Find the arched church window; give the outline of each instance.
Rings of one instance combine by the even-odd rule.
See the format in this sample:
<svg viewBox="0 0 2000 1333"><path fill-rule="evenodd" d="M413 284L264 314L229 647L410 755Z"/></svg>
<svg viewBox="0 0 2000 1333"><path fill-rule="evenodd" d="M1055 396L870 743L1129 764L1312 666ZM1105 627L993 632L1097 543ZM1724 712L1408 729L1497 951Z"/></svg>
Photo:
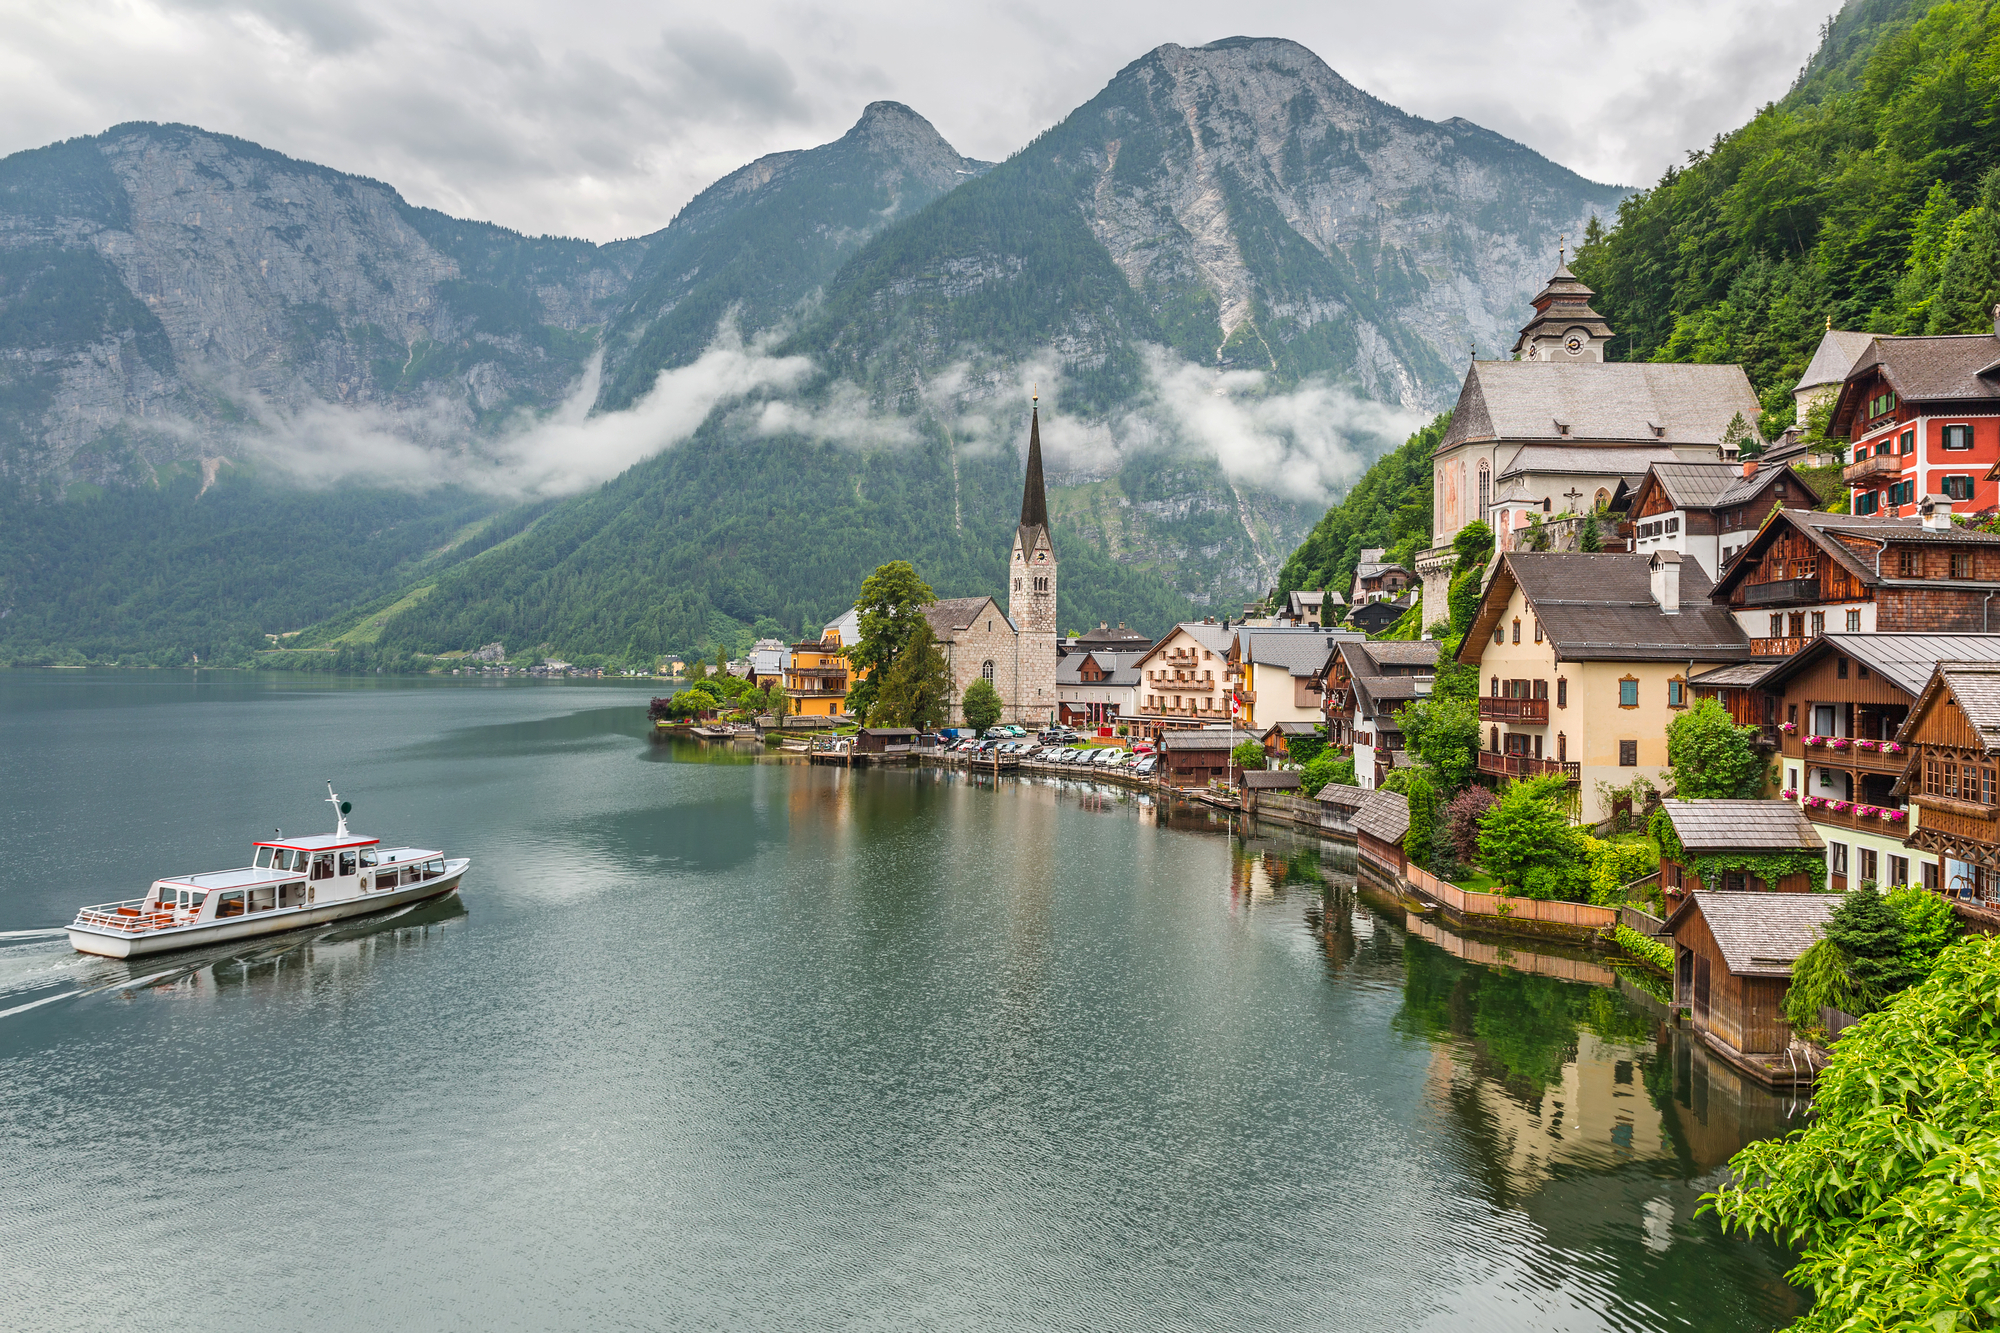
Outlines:
<svg viewBox="0 0 2000 1333"><path fill-rule="evenodd" d="M1478 513L1474 516L1482 521L1486 519L1492 496L1490 463L1482 458L1478 465Z"/></svg>
<svg viewBox="0 0 2000 1333"><path fill-rule="evenodd" d="M1610 495L1607 489L1601 487L1596 491L1595 502L1595 508L1602 510L1608 505Z"/></svg>
<svg viewBox="0 0 2000 1333"><path fill-rule="evenodd" d="M981 674L984 680L990 684L994 681L995 673L995 664L992 660L988 660L983 663Z"/></svg>

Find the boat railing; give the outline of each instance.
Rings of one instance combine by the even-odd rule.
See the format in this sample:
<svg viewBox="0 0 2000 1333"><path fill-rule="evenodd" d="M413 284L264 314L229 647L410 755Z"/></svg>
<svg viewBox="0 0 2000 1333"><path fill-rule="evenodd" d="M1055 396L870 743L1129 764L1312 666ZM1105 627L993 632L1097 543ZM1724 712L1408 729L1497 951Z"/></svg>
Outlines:
<svg viewBox="0 0 2000 1333"><path fill-rule="evenodd" d="M136 933L169 927L177 923L177 908L162 908L145 898L140 898L81 908L73 925Z"/></svg>

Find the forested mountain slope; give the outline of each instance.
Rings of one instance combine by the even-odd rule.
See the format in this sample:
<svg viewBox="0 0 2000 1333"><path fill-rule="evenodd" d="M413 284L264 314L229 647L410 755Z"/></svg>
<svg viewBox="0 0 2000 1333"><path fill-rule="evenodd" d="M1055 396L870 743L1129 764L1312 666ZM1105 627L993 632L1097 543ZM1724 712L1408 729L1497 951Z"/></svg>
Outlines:
<svg viewBox="0 0 2000 1333"><path fill-rule="evenodd" d="M1622 205L1613 229L1592 232L1573 266L1616 331L1615 358L1743 363L1766 407L1765 434L1792 423L1790 393L1826 326L1889 333L1969 332L1988 328L2000 283L2000 106L2000 12L1990 1L1962 0L1931 6L1907 0L1855 0L1842 10L1792 92Z"/></svg>

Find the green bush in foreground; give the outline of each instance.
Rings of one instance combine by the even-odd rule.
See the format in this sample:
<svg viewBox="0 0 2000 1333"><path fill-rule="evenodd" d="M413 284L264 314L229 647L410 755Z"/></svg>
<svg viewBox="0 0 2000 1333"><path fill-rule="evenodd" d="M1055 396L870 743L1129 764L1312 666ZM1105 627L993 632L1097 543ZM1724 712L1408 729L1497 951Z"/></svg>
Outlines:
<svg viewBox="0 0 2000 1333"><path fill-rule="evenodd" d="M1670 947L1623 924L1614 927L1613 935L1615 942L1630 955L1670 974L1673 970L1674 956Z"/></svg>
<svg viewBox="0 0 2000 1333"><path fill-rule="evenodd" d="M1817 1294L1813 1311L1793 1327L1802 1330L1897 1329L1956 1330L2000 1327L2000 937L1973 937L1941 955L1929 978L1844 1033L1816 1090L1817 1115L1809 1127L1783 1138L1749 1145L1731 1161L1735 1182L1707 1197L1727 1229L1770 1233L1804 1251L1791 1277Z"/></svg>

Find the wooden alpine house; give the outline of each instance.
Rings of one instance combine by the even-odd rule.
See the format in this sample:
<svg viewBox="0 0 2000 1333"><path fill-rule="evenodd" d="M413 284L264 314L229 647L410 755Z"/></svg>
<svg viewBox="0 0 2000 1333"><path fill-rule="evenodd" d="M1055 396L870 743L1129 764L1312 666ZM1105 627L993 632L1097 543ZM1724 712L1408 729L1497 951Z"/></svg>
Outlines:
<svg viewBox="0 0 2000 1333"><path fill-rule="evenodd" d="M1939 661L1897 738L1910 755L1903 780L1911 801L1922 813L1907 845L1937 855L1939 866L1925 866L1924 884L1951 899L1963 919L1990 932L2000 927L2000 663L1988 661Z"/></svg>

